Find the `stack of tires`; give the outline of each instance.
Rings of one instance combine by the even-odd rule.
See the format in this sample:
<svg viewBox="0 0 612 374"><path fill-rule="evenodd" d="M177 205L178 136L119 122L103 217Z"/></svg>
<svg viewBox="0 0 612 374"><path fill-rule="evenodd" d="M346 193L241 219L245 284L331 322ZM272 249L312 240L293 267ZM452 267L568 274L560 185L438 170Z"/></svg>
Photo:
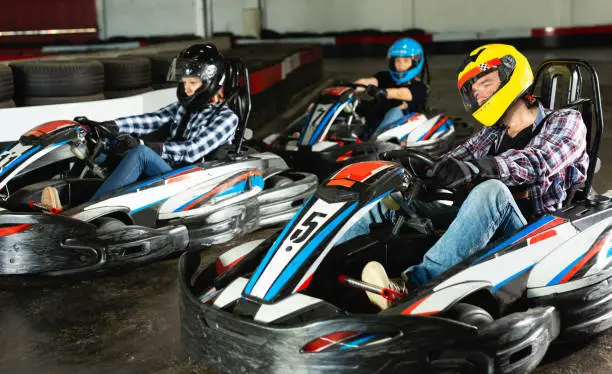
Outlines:
<svg viewBox="0 0 612 374"><path fill-rule="evenodd" d="M101 62L84 60L54 61L32 61L12 63L10 66L13 71L15 86L15 101L18 106L33 106L103 100L104 76L104 70Z"/></svg>
<svg viewBox="0 0 612 374"><path fill-rule="evenodd" d="M122 56L115 58L103 59L97 60L103 65L104 71L104 98L111 99L132 96L152 91L151 67L151 63L149 59L145 57L129 56Z"/></svg>
<svg viewBox="0 0 612 374"><path fill-rule="evenodd" d="M3 65L0 65L0 108L6 108L15 107L15 104L13 100L14 95L13 76L11 69L7 66Z"/></svg>

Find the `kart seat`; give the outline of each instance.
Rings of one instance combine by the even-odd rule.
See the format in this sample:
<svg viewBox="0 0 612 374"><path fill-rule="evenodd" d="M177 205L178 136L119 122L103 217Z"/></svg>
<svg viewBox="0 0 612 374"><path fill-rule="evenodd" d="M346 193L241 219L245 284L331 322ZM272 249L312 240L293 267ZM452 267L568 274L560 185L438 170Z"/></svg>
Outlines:
<svg viewBox="0 0 612 374"><path fill-rule="evenodd" d="M235 132L232 144L223 145L218 148L205 157L206 161L211 160L224 161L231 155L235 155L241 152L245 137L246 129L251 109L251 101L248 74L248 70L245 64L239 58L225 58L225 65L226 70L224 86L225 103L239 118L238 126Z"/></svg>
<svg viewBox="0 0 612 374"><path fill-rule="evenodd" d="M543 62L536 71L535 80L530 93L539 99L544 107L553 110L565 108L571 108L580 111L587 129L587 153L590 158L586 181L582 185L572 186L566 204L572 201L585 199L591 191L593 177L599 168L600 162L598 158L599 148L603 132L603 117L599 81L597 72L593 66L583 60L573 59L551 59Z"/></svg>
<svg viewBox="0 0 612 374"><path fill-rule="evenodd" d="M226 78L224 86L224 90L225 94L228 99L226 102L230 109L236 113L239 119L238 126L235 133L231 152L236 153L240 153L245 136L246 128L251 110L251 98L250 94L248 70L245 64L239 58L228 58L226 61Z"/></svg>

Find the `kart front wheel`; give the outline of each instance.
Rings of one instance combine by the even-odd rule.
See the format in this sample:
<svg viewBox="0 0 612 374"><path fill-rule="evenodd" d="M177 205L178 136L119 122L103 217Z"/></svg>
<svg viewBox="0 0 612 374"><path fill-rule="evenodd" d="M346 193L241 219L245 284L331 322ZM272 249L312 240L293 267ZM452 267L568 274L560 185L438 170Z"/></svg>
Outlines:
<svg viewBox="0 0 612 374"><path fill-rule="evenodd" d="M479 307L472 304L464 303L457 303L450 308L446 314L446 317L452 319L477 327L483 327L493 322L494 320L492 316L484 309Z"/></svg>
<svg viewBox="0 0 612 374"><path fill-rule="evenodd" d="M127 225L120 220L115 218L109 217L103 217L96 219L93 223L97 228L97 234L115 231L122 229Z"/></svg>

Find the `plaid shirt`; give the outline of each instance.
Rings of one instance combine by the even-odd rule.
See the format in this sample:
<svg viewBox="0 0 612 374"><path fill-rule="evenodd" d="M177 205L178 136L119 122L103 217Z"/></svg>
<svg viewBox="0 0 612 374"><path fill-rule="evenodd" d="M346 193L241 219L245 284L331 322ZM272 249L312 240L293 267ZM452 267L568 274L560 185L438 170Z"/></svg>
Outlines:
<svg viewBox="0 0 612 374"><path fill-rule="evenodd" d="M207 154L213 151L222 145L231 143L238 124L238 116L224 105L213 118L209 118L218 107L217 105L211 105L192 115L185 129L185 141L174 141L164 142L161 154L162 158L172 164L194 163L200 160ZM162 108L155 112L141 115L120 118L115 121L121 133L129 134L138 137L151 133L165 125L170 125L170 135L174 138L186 109L177 102Z"/></svg>
<svg viewBox="0 0 612 374"><path fill-rule="evenodd" d="M534 202L534 213L538 216L555 211L560 208L567 195L567 191L571 186L585 181L589 162L586 150L586 127L579 112L572 109L563 109L550 114L542 125L536 120L536 126L543 126L538 134L530 140L526 147L520 150L510 149L494 157L499 171L498 179L508 186L527 186L527 198ZM486 127L448 154L454 158L466 161L485 157L492 147L500 141L505 129L501 124L490 127ZM540 120L551 111L546 111L540 106Z"/></svg>

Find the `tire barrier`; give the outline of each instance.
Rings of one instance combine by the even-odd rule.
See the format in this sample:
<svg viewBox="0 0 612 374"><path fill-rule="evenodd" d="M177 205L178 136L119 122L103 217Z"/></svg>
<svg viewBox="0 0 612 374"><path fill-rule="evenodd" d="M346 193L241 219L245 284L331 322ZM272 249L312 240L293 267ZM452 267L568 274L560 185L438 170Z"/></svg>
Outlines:
<svg viewBox="0 0 612 374"><path fill-rule="evenodd" d="M27 105L26 102L30 103L35 102L40 98L48 104L56 104L65 103L68 98L87 97L103 93L104 83L104 71L103 66L100 62L83 60L77 61L30 61L14 63L10 65L13 71L15 86L15 101L18 106Z"/></svg>
<svg viewBox="0 0 612 374"><path fill-rule="evenodd" d="M12 100L14 96L13 75L11 70L8 66L0 65L0 102L6 102L4 101Z"/></svg>
<svg viewBox="0 0 612 374"><path fill-rule="evenodd" d="M126 54L111 58L100 58L65 60L39 60L19 61L10 64L10 69L0 64L0 107L48 105L120 98L145 93L155 89L172 88L176 87L176 83L166 82L167 71L174 57L178 55L179 51L165 51L157 54ZM244 61L249 69L252 100L252 109L249 128L257 129L280 114L287 106L292 97L301 90L321 80L323 75L321 46L304 44L270 44L268 45L241 45L222 52L226 57L237 57Z"/></svg>
<svg viewBox="0 0 612 374"><path fill-rule="evenodd" d="M151 67L151 60L146 57L124 56L115 58L99 59L104 68L104 96L108 99L126 97L150 91L152 90Z"/></svg>

